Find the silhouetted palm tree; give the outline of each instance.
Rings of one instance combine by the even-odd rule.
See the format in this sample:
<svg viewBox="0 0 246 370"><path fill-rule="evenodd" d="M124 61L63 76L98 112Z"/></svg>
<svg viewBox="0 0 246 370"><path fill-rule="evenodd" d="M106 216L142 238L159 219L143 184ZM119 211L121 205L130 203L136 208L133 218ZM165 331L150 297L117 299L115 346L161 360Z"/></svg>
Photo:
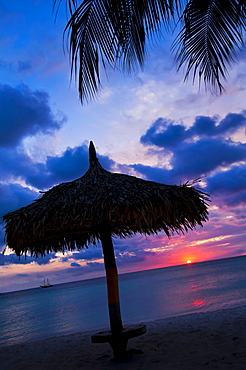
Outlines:
<svg viewBox="0 0 246 370"><path fill-rule="evenodd" d="M146 40L154 41L164 27L168 30L181 24L181 29L173 43L172 49L175 53L175 58L178 70L184 65L186 69L185 81L191 73L194 81L197 75L200 83L202 79L206 88L209 86L216 91L222 92L223 88L221 80L225 80L229 69L236 60L236 53L244 44L243 38L246 25L245 16L246 0L79 0L66 0L66 4L70 14L70 18L65 29L68 34L70 42L71 70L78 78L78 86L81 102L84 103L96 97L101 87L100 76L100 63L106 68L107 65L129 72L143 66L146 54ZM54 7L58 8L63 0L54 0Z"/></svg>

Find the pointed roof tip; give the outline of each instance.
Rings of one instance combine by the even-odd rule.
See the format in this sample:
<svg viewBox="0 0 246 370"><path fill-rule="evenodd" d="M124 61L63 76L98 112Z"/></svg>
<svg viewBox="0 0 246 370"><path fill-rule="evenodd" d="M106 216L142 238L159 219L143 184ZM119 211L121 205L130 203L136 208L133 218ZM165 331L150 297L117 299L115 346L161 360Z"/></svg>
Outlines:
<svg viewBox="0 0 246 370"><path fill-rule="evenodd" d="M94 144L91 140L90 142L89 149L89 158L90 162L94 161L98 161L96 154L96 152Z"/></svg>

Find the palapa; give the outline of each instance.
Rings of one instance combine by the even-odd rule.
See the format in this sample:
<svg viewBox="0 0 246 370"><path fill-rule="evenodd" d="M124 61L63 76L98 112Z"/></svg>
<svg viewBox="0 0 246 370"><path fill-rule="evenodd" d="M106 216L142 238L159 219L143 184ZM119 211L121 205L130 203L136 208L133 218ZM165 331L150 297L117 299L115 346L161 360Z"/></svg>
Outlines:
<svg viewBox="0 0 246 370"><path fill-rule="evenodd" d="M49 190L31 204L2 216L5 222L6 240L7 244L18 255L29 253L36 256L52 252L80 249L87 247L92 243L101 242L104 256L108 290L108 299L111 333L117 333L123 330L120 312L118 286L118 277L112 241L112 237L119 237L124 238L137 233L152 235L163 231L169 236L176 232L183 233L200 225L208 219L208 208L209 195L187 183L179 186L175 185L167 185L105 170L98 161L93 143L90 142L89 152L90 156L90 166L88 170L83 176L76 180L58 185ZM116 358L117 351L111 343Z"/></svg>

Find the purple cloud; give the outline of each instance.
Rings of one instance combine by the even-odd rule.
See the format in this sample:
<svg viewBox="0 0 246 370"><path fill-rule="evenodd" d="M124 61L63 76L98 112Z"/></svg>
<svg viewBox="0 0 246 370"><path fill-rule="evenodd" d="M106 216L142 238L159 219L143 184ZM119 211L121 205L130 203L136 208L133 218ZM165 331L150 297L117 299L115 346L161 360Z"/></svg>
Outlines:
<svg viewBox="0 0 246 370"><path fill-rule="evenodd" d="M33 91L25 85L14 88L8 85L0 85L0 104L1 108L0 115L0 146L4 147L17 145L26 137L35 135L39 132L50 135L56 130L60 129L62 125L66 120L65 115L61 119L57 119L52 112L49 103L49 95L43 91Z"/></svg>
<svg viewBox="0 0 246 370"><path fill-rule="evenodd" d="M140 139L140 142L145 145L153 145L170 150L175 148L179 145L181 145L186 141L191 139L195 140L198 135L201 138L209 138L222 137L226 134L232 134L240 128L246 126L246 112L245 110L239 114L235 113L229 113L225 118L220 120L218 116L211 117L203 116L197 116L193 124L190 128L186 128L186 126L181 124L175 124L175 122L164 118L158 118Z"/></svg>
<svg viewBox="0 0 246 370"><path fill-rule="evenodd" d="M74 262L69 265L72 267L78 267L82 266L78 263Z"/></svg>
<svg viewBox="0 0 246 370"><path fill-rule="evenodd" d="M235 143L229 140L216 139L210 138L204 138L206 139L201 139L195 142L187 143L186 142L176 148L170 161L171 169L152 167L139 164L132 165L131 167L143 174L146 178L150 180L168 184L178 184L193 180L197 178L207 176L213 171L217 170L219 167L231 165L246 159L246 144L239 143Z"/></svg>
<svg viewBox="0 0 246 370"><path fill-rule="evenodd" d="M1 217L6 213L14 210L24 206L30 203L40 195L36 192L26 187L24 187L18 184L1 184L0 182L0 217Z"/></svg>
<svg viewBox="0 0 246 370"><path fill-rule="evenodd" d="M27 184L39 189L47 189L58 183L66 181L71 181L83 175L87 171L89 166L88 153L88 144L83 144L74 148L69 148L60 156L47 157L46 163L36 163L26 154L14 148L0 148L0 181L13 180L15 177L17 180L21 178ZM98 155L100 162L106 170L108 169L116 163L107 156Z"/></svg>
<svg viewBox="0 0 246 370"><path fill-rule="evenodd" d="M193 143L185 143L176 150L171 161L171 165L173 166L173 171L176 176L177 172L182 178L189 179L209 174L212 171L216 169L220 166L227 166L246 159L246 144L236 144L230 140L214 139L204 138L206 139L201 139Z"/></svg>
<svg viewBox="0 0 246 370"><path fill-rule="evenodd" d="M236 194L241 191L246 191L246 164L235 166L230 169L229 170L217 173L213 177L208 177L207 182L207 190L212 194L221 194L225 195L232 194Z"/></svg>
<svg viewBox="0 0 246 370"><path fill-rule="evenodd" d="M14 264L25 265L35 262L39 265L44 265L49 263L51 259L57 258L55 255L55 253L50 253L43 257L37 257L39 258L28 256L23 256L17 257L15 253L7 255L0 254L0 265L5 265Z"/></svg>
<svg viewBox="0 0 246 370"><path fill-rule="evenodd" d="M181 125L174 125L174 121L169 120L161 118L158 118L142 137L140 138L140 142L143 144L155 145L159 147L167 148L174 148L185 140L189 137L188 130L185 129L185 126Z"/></svg>

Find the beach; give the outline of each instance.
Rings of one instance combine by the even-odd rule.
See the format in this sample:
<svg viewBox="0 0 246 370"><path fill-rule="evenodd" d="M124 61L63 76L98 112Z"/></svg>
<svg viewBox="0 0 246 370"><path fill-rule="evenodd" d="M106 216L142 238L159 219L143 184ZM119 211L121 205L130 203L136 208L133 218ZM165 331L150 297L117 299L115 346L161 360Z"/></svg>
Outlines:
<svg viewBox="0 0 246 370"><path fill-rule="evenodd" d="M182 369L186 370L193 369L233 369L238 370L246 368L246 306L207 312L203 312L167 318L146 323L147 327L147 333L139 337L130 339L128 343L128 356L125 360L114 361L111 347L107 344L92 344L90 336L96 332L87 332L61 336L33 342L13 345L0 348L0 361L2 370L30 370L91 369L112 369L145 370L160 369L171 370Z"/></svg>

